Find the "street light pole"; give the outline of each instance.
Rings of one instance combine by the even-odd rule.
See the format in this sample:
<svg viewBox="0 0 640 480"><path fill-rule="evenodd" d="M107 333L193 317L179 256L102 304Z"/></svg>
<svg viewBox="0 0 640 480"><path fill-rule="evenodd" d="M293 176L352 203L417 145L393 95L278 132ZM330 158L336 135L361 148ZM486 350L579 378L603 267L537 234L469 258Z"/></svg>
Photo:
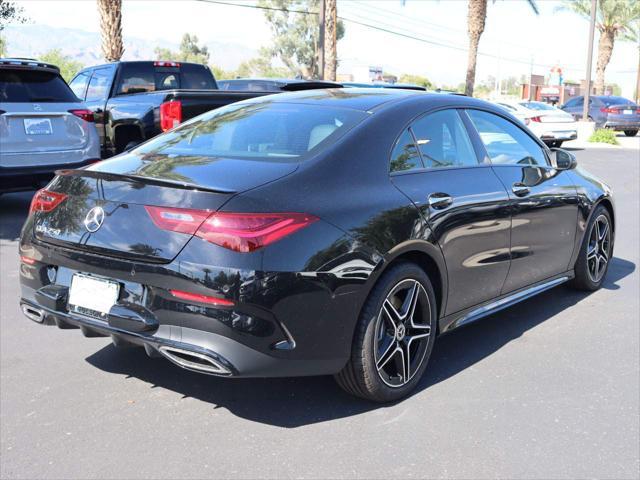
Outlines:
<svg viewBox="0 0 640 480"><path fill-rule="evenodd" d="M597 0L591 0L590 23L589 43L587 60L586 81L586 88L584 94L584 99L582 120L586 122L588 119L589 113L589 102L591 86L591 76L592 66L593 48L596 17Z"/></svg>

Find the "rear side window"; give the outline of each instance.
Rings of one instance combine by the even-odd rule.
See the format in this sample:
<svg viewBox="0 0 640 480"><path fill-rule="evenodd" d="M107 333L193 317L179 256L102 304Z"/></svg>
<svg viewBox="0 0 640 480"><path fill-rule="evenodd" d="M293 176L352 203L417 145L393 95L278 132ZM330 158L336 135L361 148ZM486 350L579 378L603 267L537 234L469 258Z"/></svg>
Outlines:
<svg viewBox="0 0 640 480"><path fill-rule="evenodd" d="M223 157L288 161L296 162L312 150L316 151L329 145L366 117L365 113L348 109L343 109L320 106L259 102L260 103L234 104L213 111L196 118L171 131L148 142L136 149L136 153L147 156L150 160L155 155L172 155L189 157L191 162L196 157Z"/></svg>
<svg viewBox="0 0 640 480"><path fill-rule="evenodd" d="M390 171L393 172L399 172L423 168L422 162L412 135L409 129L406 129L398 139L391 154Z"/></svg>
<svg viewBox="0 0 640 480"><path fill-rule="evenodd" d="M425 116L416 121L411 127L419 150L426 168L435 168L459 166L470 166L478 164L477 158L465 127L460 116L455 109L439 111Z"/></svg>
<svg viewBox="0 0 640 480"><path fill-rule="evenodd" d="M180 68L181 85L177 88L190 89L212 89L216 88L213 77L209 69L202 65L184 64Z"/></svg>
<svg viewBox="0 0 640 480"><path fill-rule="evenodd" d="M604 98L602 99L603 103L607 106L614 105L635 105L635 103L634 102L623 97L616 97L612 96L610 97Z"/></svg>
<svg viewBox="0 0 640 480"><path fill-rule="evenodd" d="M546 165L546 158L541 147L521 129L509 121L491 113L477 110L467 110L469 115L481 139L493 164Z"/></svg>
<svg viewBox="0 0 640 480"><path fill-rule="evenodd" d="M105 100L108 96L111 83L111 70L107 68L101 68L93 71L86 94L86 100L89 101Z"/></svg>
<svg viewBox="0 0 640 480"><path fill-rule="evenodd" d="M59 74L52 72L36 70L0 68L0 102L13 103L29 103L33 102L42 103L61 103L78 102L79 100Z"/></svg>
<svg viewBox="0 0 640 480"><path fill-rule="evenodd" d="M84 99L91 72L82 72L73 79L69 85L71 89L74 93L79 99Z"/></svg>

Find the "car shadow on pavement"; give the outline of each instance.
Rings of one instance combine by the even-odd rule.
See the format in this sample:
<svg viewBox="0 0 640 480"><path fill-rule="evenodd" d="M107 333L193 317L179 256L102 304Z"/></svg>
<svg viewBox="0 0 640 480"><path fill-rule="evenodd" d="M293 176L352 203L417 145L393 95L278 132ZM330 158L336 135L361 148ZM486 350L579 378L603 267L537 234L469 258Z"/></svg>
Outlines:
<svg viewBox="0 0 640 480"><path fill-rule="evenodd" d="M21 192L23 193L3 194L0 198L0 240L6 240L13 241L18 239L24 222L27 216L32 196L36 192Z"/></svg>
<svg viewBox="0 0 640 480"><path fill-rule="evenodd" d="M210 404L215 408L225 408L234 415L248 420L286 428L290 428L347 417L386 407L351 397L342 391L330 376L270 379L223 379L185 371L164 360L149 358L141 348L121 349L109 345L85 359L92 365L104 371L138 379L151 385L151 388L163 388ZM428 387L444 381L489 356L511 341L520 337L526 332L586 298L590 294L560 287L543 293L536 297L439 338L437 342L427 371L413 395L429 395ZM604 288L618 289L617 282L635 270L634 263L618 258L613 258Z"/></svg>

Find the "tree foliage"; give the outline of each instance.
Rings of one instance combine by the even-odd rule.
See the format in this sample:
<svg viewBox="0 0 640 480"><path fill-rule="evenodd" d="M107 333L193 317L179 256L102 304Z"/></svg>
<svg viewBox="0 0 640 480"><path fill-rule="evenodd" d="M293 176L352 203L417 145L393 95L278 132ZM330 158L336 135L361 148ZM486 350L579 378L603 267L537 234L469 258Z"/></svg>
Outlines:
<svg viewBox="0 0 640 480"><path fill-rule="evenodd" d="M199 40L197 36L185 33L182 38L178 53L168 49L159 47L155 49L155 53L158 60L179 61L203 64L208 64L210 58L210 54L206 45L198 45Z"/></svg>
<svg viewBox="0 0 640 480"><path fill-rule="evenodd" d="M415 84L416 85L423 86L428 89L432 89L434 85L428 78L422 76L409 74L401 74L398 81L401 83Z"/></svg>
<svg viewBox="0 0 640 480"><path fill-rule="evenodd" d="M27 21L27 18L23 15L24 10L22 6L17 5L15 2L6 0L0 0L0 32L4 29L7 24L14 22L19 23L23 23Z"/></svg>
<svg viewBox="0 0 640 480"><path fill-rule="evenodd" d="M305 78L319 78L319 17L317 13L320 7L320 0L259 0L258 6L270 8L263 11L273 33L273 42L267 51L269 56L279 58L289 70ZM336 28L336 35L337 41L344 36L344 23L338 20Z"/></svg>
<svg viewBox="0 0 640 480"><path fill-rule="evenodd" d="M605 72L611 58L616 38L628 31L635 21L640 20L640 2L636 0L598 0L596 12L596 26L599 33L595 88L596 94L603 95L605 86ZM590 19L591 0L564 0L560 10L572 11L586 19Z"/></svg>
<svg viewBox="0 0 640 480"><path fill-rule="evenodd" d="M53 49L40 56L41 61L58 66L60 69L61 76L68 82L74 77L76 73L84 67L82 63L73 59L69 55L64 55L60 49Z"/></svg>

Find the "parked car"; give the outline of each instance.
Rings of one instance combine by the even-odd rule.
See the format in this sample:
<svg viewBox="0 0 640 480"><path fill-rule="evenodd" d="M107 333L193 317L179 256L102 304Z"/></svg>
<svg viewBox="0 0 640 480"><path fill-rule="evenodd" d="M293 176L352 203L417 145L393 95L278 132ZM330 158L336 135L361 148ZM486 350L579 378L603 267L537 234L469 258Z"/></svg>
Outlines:
<svg viewBox="0 0 640 480"><path fill-rule="evenodd" d="M237 78L239 79L218 80L218 88L222 90L241 91L277 92L307 90L331 88L341 88L343 85L335 82L320 80L288 79L275 78Z"/></svg>
<svg viewBox="0 0 640 480"><path fill-rule="evenodd" d="M551 147L560 147L564 141L577 139L577 125L573 116L549 104L542 102L523 100L519 101L497 100L496 104L506 109L524 123L546 144Z"/></svg>
<svg viewBox="0 0 640 480"><path fill-rule="evenodd" d="M73 168L87 165L100 159L99 141L91 113L73 93L60 75L59 68L53 65L29 59L9 58L0 58L0 194L12 191L33 190L41 187L52 179L57 168Z"/></svg>
<svg viewBox="0 0 640 480"><path fill-rule="evenodd" d="M615 220L610 188L577 166L574 155L560 149L550 150L515 118L496 106L470 97L381 89L336 89L287 93L242 102L204 114L120 156L83 169L63 172L35 197L19 243L22 312L36 322L67 328L79 327L86 336L110 335L116 345L141 345L150 356L162 356L186 369L227 377L261 377L335 374L339 385L352 394L376 401L393 401L410 393L425 371L437 336L568 281L579 289L596 290L602 285L613 253Z"/></svg>
<svg viewBox="0 0 640 480"><path fill-rule="evenodd" d="M355 82L343 82L343 87L354 88L380 88L403 89L423 91L427 91L425 87L419 85L404 83L395 83L377 82L373 83Z"/></svg>
<svg viewBox="0 0 640 480"><path fill-rule="evenodd" d="M208 67L200 64L157 61L133 61L129 62L116 62L87 68L79 72L69 84L79 98L84 99L88 108L93 112L101 143L103 158L120 153L162 132L169 130L182 122L205 112L242 100L265 94L265 92L230 92L218 90L215 78Z"/></svg>
<svg viewBox="0 0 640 480"><path fill-rule="evenodd" d="M608 128L617 131L623 131L626 136L635 136L640 128L640 107L634 102L623 97L615 96L591 96L589 99L589 107L588 114L590 120L595 122L597 128ZM569 113L579 120L583 116L584 97L573 97L561 107L563 111Z"/></svg>

